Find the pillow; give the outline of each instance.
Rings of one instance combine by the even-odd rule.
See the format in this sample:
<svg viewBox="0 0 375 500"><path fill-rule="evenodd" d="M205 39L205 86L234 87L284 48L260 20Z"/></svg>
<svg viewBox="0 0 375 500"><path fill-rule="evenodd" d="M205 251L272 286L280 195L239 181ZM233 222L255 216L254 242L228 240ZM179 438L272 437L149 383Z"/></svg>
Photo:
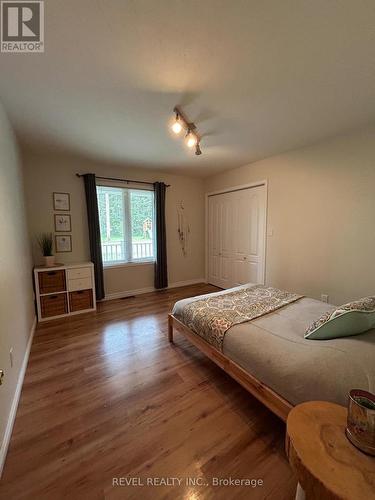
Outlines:
<svg viewBox="0 0 375 500"><path fill-rule="evenodd" d="M351 302L338 307L333 311L327 312L309 326L304 335L305 339L320 340L325 340L357 335L375 327L375 296L363 298L357 301Z"/></svg>

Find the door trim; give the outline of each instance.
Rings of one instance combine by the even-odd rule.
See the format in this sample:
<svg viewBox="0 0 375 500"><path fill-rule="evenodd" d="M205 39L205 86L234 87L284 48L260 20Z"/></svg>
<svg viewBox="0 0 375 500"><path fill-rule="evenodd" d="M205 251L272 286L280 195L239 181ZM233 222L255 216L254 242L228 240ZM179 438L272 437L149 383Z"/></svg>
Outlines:
<svg viewBox="0 0 375 500"><path fill-rule="evenodd" d="M216 191L210 192L205 194L205 279L208 283L208 268L209 270L208 261L208 242L209 238L208 231L208 205L209 197L226 193L244 190L249 189L254 187L265 186L265 211L264 215L265 219L263 241L263 264L263 275L262 284L265 284L266 270L267 241L267 231L268 223L267 219L268 211L268 180L266 179L264 180L256 181L251 183L224 188Z"/></svg>

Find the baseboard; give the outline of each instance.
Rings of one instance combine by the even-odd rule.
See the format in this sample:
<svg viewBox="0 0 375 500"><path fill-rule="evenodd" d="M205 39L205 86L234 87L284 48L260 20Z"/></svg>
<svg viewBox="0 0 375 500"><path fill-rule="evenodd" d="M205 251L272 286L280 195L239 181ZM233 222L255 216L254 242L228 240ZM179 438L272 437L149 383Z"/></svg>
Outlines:
<svg viewBox="0 0 375 500"><path fill-rule="evenodd" d="M37 319L35 316L33 323L30 333L19 375L16 388L8 418L8 420L0 450L0 479L2 474L11 437L20 397L24 378L27 366L32 343L37 323Z"/></svg>
<svg viewBox="0 0 375 500"><path fill-rule="evenodd" d="M105 301L122 298L132 296L148 293L149 293L155 290L155 288L153 287L147 287L145 288L137 289L124 291L120 292L110 293L112 294L106 294L104 299L103 300Z"/></svg>
<svg viewBox="0 0 375 500"><path fill-rule="evenodd" d="M111 300L128 297L152 292L157 290L153 287L147 287L139 289L131 290L126 291L107 294L103 300L106 301ZM200 279L195 279L171 283L167 288L168 289L174 288L191 285L201 283L205 283L207 279L203 278L198 278Z"/></svg>
<svg viewBox="0 0 375 500"><path fill-rule="evenodd" d="M183 281L176 282L169 284L168 288L177 288L179 287L192 285L202 283L206 283L206 279L204 278L198 278L200 279L195 279Z"/></svg>

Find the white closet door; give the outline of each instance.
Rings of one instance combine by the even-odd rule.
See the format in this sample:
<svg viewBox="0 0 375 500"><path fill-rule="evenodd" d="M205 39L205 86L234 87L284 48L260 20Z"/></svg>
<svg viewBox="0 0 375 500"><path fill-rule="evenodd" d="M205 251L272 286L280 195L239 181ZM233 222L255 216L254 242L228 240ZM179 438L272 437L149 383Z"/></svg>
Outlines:
<svg viewBox="0 0 375 500"><path fill-rule="evenodd" d="M230 288L232 281L232 266L233 244L231 236L231 229L233 222L233 206L232 199L224 195L222 196L209 197L209 224L208 228L209 232L209 282L223 288Z"/></svg>
<svg viewBox="0 0 375 500"><path fill-rule="evenodd" d="M265 185L254 187L217 195L210 196L208 206L208 282L223 288L228 288L249 282L260 283L264 282L265 235L266 197Z"/></svg>
<svg viewBox="0 0 375 500"><path fill-rule="evenodd" d="M221 287L221 282L220 278L221 274L220 269L220 265L221 246L220 242L221 238L221 225L220 221L221 217L221 211L220 200L215 197L209 199L208 229L209 250L208 267L208 273L211 283Z"/></svg>

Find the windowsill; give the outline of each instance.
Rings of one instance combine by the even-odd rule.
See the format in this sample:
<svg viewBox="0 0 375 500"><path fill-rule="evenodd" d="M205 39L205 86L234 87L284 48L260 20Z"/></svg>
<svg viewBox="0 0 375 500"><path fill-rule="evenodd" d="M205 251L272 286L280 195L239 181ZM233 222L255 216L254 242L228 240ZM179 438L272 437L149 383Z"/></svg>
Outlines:
<svg viewBox="0 0 375 500"><path fill-rule="evenodd" d="M114 263L104 264L103 266L104 270L109 269L126 267L130 267L146 265L152 265L156 262L153 260L142 260L144 261L124 262Z"/></svg>

